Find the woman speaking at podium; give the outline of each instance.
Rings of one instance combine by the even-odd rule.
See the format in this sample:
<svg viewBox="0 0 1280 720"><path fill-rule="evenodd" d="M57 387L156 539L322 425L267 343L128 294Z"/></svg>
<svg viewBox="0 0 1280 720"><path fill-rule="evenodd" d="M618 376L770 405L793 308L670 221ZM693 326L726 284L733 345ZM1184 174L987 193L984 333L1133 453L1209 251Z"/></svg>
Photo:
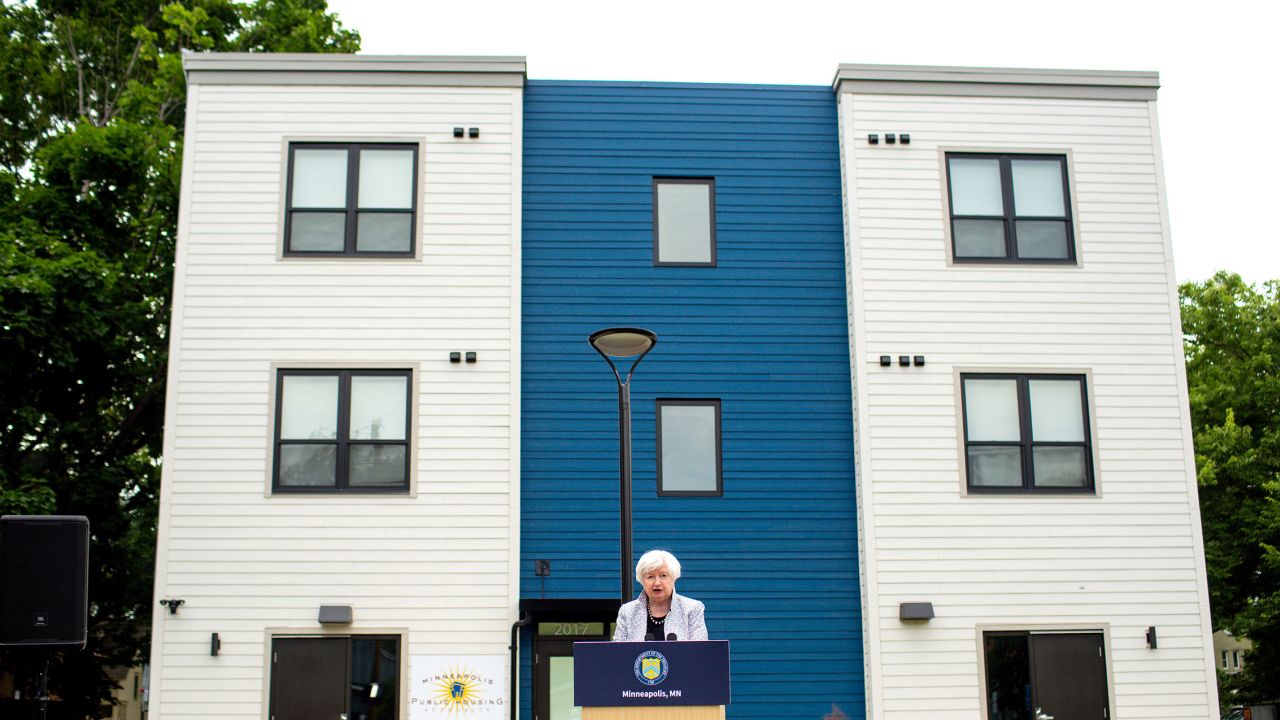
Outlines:
<svg viewBox="0 0 1280 720"><path fill-rule="evenodd" d="M643 591L638 598L620 606L613 641L676 640L708 640L708 635L704 620L704 606L701 602L675 593L675 584L681 574L681 564L671 553L664 550L656 549L646 552L639 560L636 567L636 579L643 584Z"/></svg>

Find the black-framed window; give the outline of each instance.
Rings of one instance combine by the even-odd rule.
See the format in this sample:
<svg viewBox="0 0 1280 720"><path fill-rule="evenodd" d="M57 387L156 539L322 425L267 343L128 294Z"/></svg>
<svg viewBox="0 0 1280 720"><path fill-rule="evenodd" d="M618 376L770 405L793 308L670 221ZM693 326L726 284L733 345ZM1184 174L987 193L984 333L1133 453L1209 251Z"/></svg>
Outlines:
<svg viewBox="0 0 1280 720"><path fill-rule="evenodd" d="M657 487L659 496L723 496L722 459L721 400L716 399L682 399L656 399L657 453Z"/></svg>
<svg viewBox="0 0 1280 720"><path fill-rule="evenodd" d="M1049 492L1053 493L1094 492L1094 479L1086 380L1083 375L1057 374L963 374L961 378L967 486L970 492Z"/></svg>
<svg viewBox="0 0 1280 720"><path fill-rule="evenodd" d="M1076 257L1066 159L1064 155L948 153L946 157L953 258L958 262L1075 263Z"/></svg>
<svg viewBox="0 0 1280 720"><path fill-rule="evenodd" d="M348 492L352 493L403 492L408 491L411 425L411 372L407 370L334 370L302 369L278 371L277 382L273 485L275 492Z"/></svg>
<svg viewBox="0 0 1280 720"><path fill-rule="evenodd" d="M323 256L346 255L392 257L410 257L414 255L416 218L418 145L402 143L290 143L289 148L284 253L291 256Z"/></svg>
<svg viewBox="0 0 1280 720"><path fill-rule="evenodd" d="M716 266L715 179L709 178L654 177L653 185L654 266Z"/></svg>

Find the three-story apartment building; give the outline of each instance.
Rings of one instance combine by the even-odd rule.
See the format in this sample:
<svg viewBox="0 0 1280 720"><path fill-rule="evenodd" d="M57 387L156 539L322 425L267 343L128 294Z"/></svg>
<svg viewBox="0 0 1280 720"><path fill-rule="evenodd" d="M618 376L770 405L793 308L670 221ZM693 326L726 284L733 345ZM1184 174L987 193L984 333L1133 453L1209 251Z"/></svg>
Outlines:
<svg viewBox="0 0 1280 720"><path fill-rule="evenodd" d="M733 718L1209 718L1217 704L1189 422L1152 74L841 65L834 87L525 81L524 59L198 54L185 58L189 84L157 562L150 710L158 718L428 718L452 711L540 720L572 719L572 640L606 638L618 604L617 412L614 377L586 339L604 326L646 326L660 338L635 375L632 400L635 552L665 546L685 563L679 591L706 602L711 636L733 642Z"/></svg>

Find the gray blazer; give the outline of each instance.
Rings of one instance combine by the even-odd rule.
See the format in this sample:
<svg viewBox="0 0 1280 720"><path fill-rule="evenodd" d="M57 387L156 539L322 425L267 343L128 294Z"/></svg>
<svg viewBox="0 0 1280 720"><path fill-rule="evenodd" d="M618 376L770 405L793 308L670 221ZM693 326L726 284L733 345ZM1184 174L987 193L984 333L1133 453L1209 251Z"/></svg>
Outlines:
<svg viewBox="0 0 1280 720"><path fill-rule="evenodd" d="M671 607L666 618L664 627L666 633L674 633L678 640L708 640L708 634L704 619L704 605L699 601L673 593ZM647 628L647 612L645 598L643 591L638 598L621 606L617 619L616 629L613 637L613 641L644 641Z"/></svg>

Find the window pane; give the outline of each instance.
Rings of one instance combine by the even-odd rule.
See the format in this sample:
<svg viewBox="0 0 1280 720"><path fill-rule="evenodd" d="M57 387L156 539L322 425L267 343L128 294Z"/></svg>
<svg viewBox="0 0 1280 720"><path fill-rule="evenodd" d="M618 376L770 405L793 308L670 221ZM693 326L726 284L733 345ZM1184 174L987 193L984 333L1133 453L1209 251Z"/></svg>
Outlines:
<svg viewBox="0 0 1280 720"><path fill-rule="evenodd" d="M1011 165L1016 216L1034 216L1065 217L1062 163L1057 160L1025 159L1012 159Z"/></svg>
<svg viewBox="0 0 1280 720"><path fill-rule="evenodd" d="M1029 386L1031 412L1032 440L1040 442L1084 442L1084 426L1081 389L1081 381L1068 379L1064 380L1030 379Z"/></svg>
<svg viewBox="0 0 1280 720"><path fill-rule="evenodd" d="M580 720L582 716L581 707L573 705L574 685L574 658L570 656L550 656L549 707L550 720Z"/></svg>
<svg viewBox="0 0 1280 720"><path fill-rule="evenodd" d="M358 440L402 440L406 439L406 410L408 378L401 376L352 376L351 381L351 409L350 438Z"/></svg>
<svg viewBox="0 0 1280 720"><path fill-rule="evenodd" d="M1018 257L1024 259L1066 259L1070 256L1065 221L1016 221L1016 241Z"/></svg>
<svg viewBox="0 0 1280 720"><path fill-rule="evenodd" d="M951 191L952 215L981 215L1000 216L1004 214L999 162L997 158L949 158Z"/></svg>
<svg viewBox="0 0 1280 720"><path fill-rule="evenodd" d="M410 252L410 229L413 215L409 213L360 213L358 217L356 248L357 252Z"/></svg>
<svg viewBox="0 0 1280 720"><path fill-rule="evenodd" d="M338 379L337 375L285 375L282 383L280 439L337 439Z"/></svg>
<svg viewBox="0 0 1280 720"><path fill-rule="evenodd" d="M355 487L404 486L406 479L406 445L376 445L354 444L350 446L350 467L349 486Z"/></svg>
<svg viewBox="0 0 1280 720"><path fill-rule="evenodd" d="M988 703L987 720L1029 720L1033 717L1030 667L1031 659L1027 635L1007 636L984 634L984 649Z"/></svg>
<svg viewBox="0 0 1280 720"><path fill-rule="evenodd" d="M968 441L979 441L1016 442L1021 440L1020 431L1016 379L966 379L964 388L965 398L965 418L967 426Z"/></svg>
<svg viewBox="0 0 1280 720"><path fill-rule="evenodd" d="M366 720L392 720L397 716L399 663L398 640L391 638L367 638L353 637L350 642L351 672L350 717Z"/></svg>
<svg viewBox="0 0 1280 720"><path fill-rule="evenodd" d="M1032 451L1034 485L1038 487L1069 487L1078 488L1087 486L1087 476L1085 458L1085 449L1081 447L1034 447Z"/></svg>
<svg viewBox="0 0 1280 720"><path fill-rule="evenodd" d="M701 183L658 183L658 261L666 262L711 263L711 244L710 185Z"/></svg>
<svg viewBox="0 0 1280 720"><path fill-rule="evenodd" d="M715 418L716 410L713 405L662 405L661 412L662 491L707 492L715 493L717 489L716 426Z"/></svg>
<svg viewBox="0 0 1280 720"><path fill-rule="evenodd" d="M1005 233L1005 222L1001 220L968 220L958 219L953 221L953 233L955 244L955 255L959 258L1003 258L1007 256Z"/></svg>
<svg viewBox="0 0 1280 720"><path fill-rule="evenodd" d="M412 150L366 150L360 152L358 203L359 208L409 209L413 208L413 182L414 166Z"/></svg>
<svg viewBox="0 0 1280 720"><path fill-rule="evenodd" d="M291 214L289 249L296 252L308 251L317 252L343 252L345 244L345 213L335 213L295 212Z"/></svg>
<svg viewBox="0 0 1280 720"><path fill-rule="evenodd" d="M336 456L336 445L324 444L305 444L301 445L283 444L280 448L279 477L279 487L331 487L335 486Z"/></svg>
<svg viewBox="0 0 1280 720"><path fill-rule="evenodd" d="M1021 447L981 446L971 446L968 451L969 461L968 485L972 487L1021 487L1023 483L1021 463Z"/></svg>
<svg viewBox="0 0 1280 720"><path fill-rule="evenodd" d="M292 197L292 208L346 208L347 159L348 153L347 149L296 149L294 153Z"/></svg>

